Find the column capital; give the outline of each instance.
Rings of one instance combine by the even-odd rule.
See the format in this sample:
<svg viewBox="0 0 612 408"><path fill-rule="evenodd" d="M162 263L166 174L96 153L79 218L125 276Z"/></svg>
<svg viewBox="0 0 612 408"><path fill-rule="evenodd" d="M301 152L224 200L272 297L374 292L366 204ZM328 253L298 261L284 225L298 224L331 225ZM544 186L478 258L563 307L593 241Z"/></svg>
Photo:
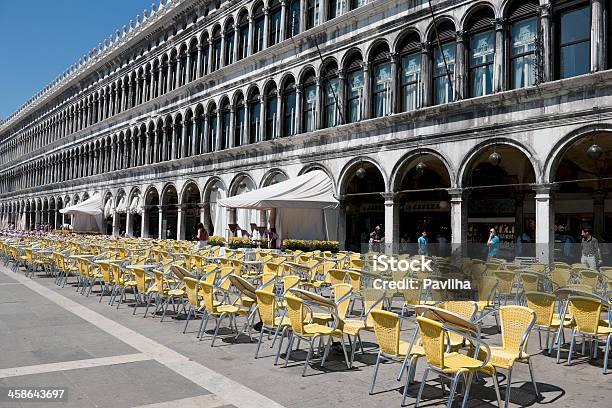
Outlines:
<svg viewBox="0 0 612 408"><path fill-rule="evenodd" d="M459 42L464 42L466 38L466 31L464 30L458 30L455 35L456 37L456 41Z"/></svg>
<svg viewBox="0 0 612 408"><path fill-rule="evenodd" d="M389 206L395 204L396 193L394 192L383 192L385 193L380 193L384 200L385 200L384 204L386 205L384 206Z"/></svg>
<svg viewBox="0 0 612 408"><path fill-rule="evenodd" d="M549 3L545 3L547 4L542 4L538 7L538 11L539 11L541 17L545 18L549 18L551 14L552 5Z"/></svg>
<svg viewBox="0 0 612 408"><path fill-rule="evenodd" d="M507 21L507 19L503 18L496 18L494 23L495 25L495 30L498 31L503 31L506 25Z"/></svg>
<svg viewBox="0 0 612 408"><path fill-rule="evenodd" d="M468 194L469 194L469 190L461 188L448 188L447 191L451 199L450 201L453 202L459 202L466 198L467 198Z"/></svg>
<svg viewBox="0 0 612 408"><path fill-rule="evenodd" d="M420 43L421 47L421 53L424 53L429 54L431 51L431 43L427 41Z"/></svg>
<svg viewBox="0 0 612 408"><path fill-rule="evenodd" d="M543 183L545 184L534 184L533 183L532 188L536 193L536 200L541 199L546 199L550 198L551 194L554 191L555 187L553 184Z"/></svg>

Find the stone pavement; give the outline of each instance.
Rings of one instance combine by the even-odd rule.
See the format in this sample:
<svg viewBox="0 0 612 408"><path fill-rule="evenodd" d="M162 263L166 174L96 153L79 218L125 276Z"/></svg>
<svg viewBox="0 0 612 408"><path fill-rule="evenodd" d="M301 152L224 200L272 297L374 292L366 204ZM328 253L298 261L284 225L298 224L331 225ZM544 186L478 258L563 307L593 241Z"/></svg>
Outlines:
<svg viewBox="0 0 612 408"><path fill-rule="evenodd" d="M348 406L357 407L400 406L402 386L395 380L399 364L384 364L379 371L375 396L368 395L376 349L373 334L367 333L363 336L366 355L357 354L354 368L348 371L341 356L334 355L323 370L314 362L308 369L305 378L301 377L304 352L293 352L288 368L273 365L273 352L265 341L258 360L253 359L256 343L242 335L235 344L223 336L211 349L208 334L202 342L194 337L199 322L192 322L186 335L181 333L185 321L168 318L161 324L159 318L143 317L144 308L139 308L133 317L131 307L123 305L117 310L93 294L87 298L75 292L72 287L58 288L52 278L38 277L30 279L0 266L0 387L67 387L68 401L51 403L0 403L0 407L134 407L138 406L167 407L173 406L214 408L223 407L314 407ZM556 407L605 406L612 397L612 374L603 376L601 360L591 361L579 357L571 368L539 353L537 334L533 334L528 347L533 356L537 382L543 397L539 402L535 400L526 365L519 365L513 374L511 406L543 406L552 404ZM497 406L490 380L484 385L472 386L470 406L478 407ZM425 406L444 406L437 381L432 375L424 392ZM419 362L415 384L411 386L408 403L413 406L424 363ZM487 335L490 344L499 344L499 334ZM407 339L410 335L411 323L406 323L402 336ZM501 383L503 392L505 379Z"/></svg>

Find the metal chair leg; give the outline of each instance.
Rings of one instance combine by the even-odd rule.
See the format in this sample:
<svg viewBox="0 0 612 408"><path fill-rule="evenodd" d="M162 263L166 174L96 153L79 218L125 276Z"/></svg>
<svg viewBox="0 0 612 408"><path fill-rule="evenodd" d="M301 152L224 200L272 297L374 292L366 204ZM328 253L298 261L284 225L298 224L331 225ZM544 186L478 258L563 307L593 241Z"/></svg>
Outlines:
<svg viewBox="0 0 612 408"><path fill-rule="evenodd" d="M263 324L260 330L260 334L258 340L255 356L254 358L257 359L258 357L258 355L262 341L264 329L264 328Z"/></svg>
<svg viewBox="0 0 612 408"><path fill-rule="evenodd" d="M289 359L292 347L293 342L296 336L292 333L290 333L290 336L288 340L288 344L286 352L284 367L286 368L288 363L288 359Z"/></svg>
<svg viewBox="0 0 612 408"><path fill-rule="evenodd" d="M576 329L573 329L572 331L572 335L570 343L570 347L567 364L569 365L567 366L571 365L571 361L574 348L575 344L575 341Z"/></svg>
<svg viewBox="0 0 612 408"><path fill-rule="evenodd" d="M531 378L535 393L537 399L538 398L539 400L540 396L539 391L538 392L537 384L535 379L534 372L531 360L529 358L528 360L528 364Z"/></svg>
<svg viewBox="0 0 612 408"><path fill-rule="evenodd" d="M420 386L417 396L415 404L415 408L418 408L424 387L426 383L429 370L429 367L427 367L424 372L422 380Z"/></svg>
<svg viewBox="0 0 612 408"><path fill-rule="evenodd" d="M498 407L500 407L502 406L500 390L499 383L497 376L497 371L494 369L493 377L493 381L496 394L497 401L498 403Z"/></svg>
<svg viewBox="0 0 612 408"><path fill-rule="evenodd" d="M462 408L466 408L468 406L469 398L469 394L472 382L473 382L473 372L470 372L465 379L465 384Z"/></svg>
<svg viewBox="0 0 612 408"><path fill-rule="evenodd" d="M286 327L281 331L281 335L277 352L275 358L275 359L274 365L276 366L277 365L280 354L282 348L282 344L286 333L287 333L287 329Z"/></svg>
<svg viewBox="0 0 612 408"><path fill-rule="evenodd" d="M605 350L603 367L604 371L603 370L604 374L607 374L607 370L609 358L609 354L612 341L612 334L609 334L607 338Z"/></svg>
<svg viewBox="0 0 612 408"><path fill-rule="evenodd" d="M226 313L222 313L218 319L217 318L217 322L215 330L211 343L211 347L215 346L214 345L215 340L218 334L219 329L221 324L223 320L227 315Z"/></svg>
<svg viewBox="0 0 612 408"><path fill-rule="evenodd" d="M313 352L313 345L316 339L317 338L312 338L309 343L309 347L306 358L302 373L302 377L304 377L307 369L310 358Z"/></svg>
<svg viewBox="0 0 612 408"><path fill-rule="evenodd" d="M447 404L447 408L451 408L454 398L458 381L460 377L460 375L459 374L455 374L451 383L451 384L448 401Z"/></svg>
<svg viewBox="0 0 612 408"><path fill-rule="evenodd" d="M512 368L511 367L508 371L507 380L507 385L505 395L505 408L508 408L510 399L511 385L512 372Z"/></svg>
<svg viewBox="0 0 612 408"><path fill-rule="evenodd" d="M183 330L183 334L185 334L188 326L188 324L190 320L194 309L192 305L190 305L190 308L187 315L185 325Z"/></svg>
<svg viewBox="0 0 612 408"><path fill-rule="evenodd" d="M376 378L377 376L380 363L381 353L379 352L377 356L377 358L373 373L371 386L370 389L369 394L372 395L374 391L374 389Z"/></svg>

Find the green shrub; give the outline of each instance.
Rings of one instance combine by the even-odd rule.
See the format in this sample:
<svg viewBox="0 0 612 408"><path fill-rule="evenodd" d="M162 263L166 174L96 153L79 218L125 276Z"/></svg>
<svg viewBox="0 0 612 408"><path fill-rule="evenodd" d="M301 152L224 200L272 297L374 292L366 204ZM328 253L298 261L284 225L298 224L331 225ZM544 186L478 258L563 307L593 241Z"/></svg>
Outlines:
<svg viewBox="0 0 612 408"><path fill-rule="evenodd" d="M225 238L221 236L210 236L208 240L208 244L212 246L225 246Z"/></svg>
<svg viewBox="0 0 612 408"><path fill-rule="evenodd" d="M337 241L303 240L295 240L287 239L282 241L283 247L288 250L301 250L306 252L318 250L321 251L330 251L334 253L339 252L339 242Z"/></svg>

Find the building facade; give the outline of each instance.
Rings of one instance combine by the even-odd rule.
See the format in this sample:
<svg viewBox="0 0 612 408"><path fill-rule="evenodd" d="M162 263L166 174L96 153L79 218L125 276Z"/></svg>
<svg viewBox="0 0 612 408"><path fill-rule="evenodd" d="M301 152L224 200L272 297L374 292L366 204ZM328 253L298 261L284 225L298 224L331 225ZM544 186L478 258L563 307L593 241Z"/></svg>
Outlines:
<svg viewBox="0 0 612 408"><path fill-rule="evenodd" d="M99 194L104 209L107 233L191 239L195 223L202 220L212 234L229 236L229 223L249 231L249 224L265 225L270 214L221 209L216 201L317 169L324 170L333 182L340 205L337 234L343 247L358 249L375 225L383 225L386 243L411 242L426 228L435 241L486 243L488 227L497 226L504 245L512 249L520 236L543 247L536 255L548 258L558 224L576 236L581 226L590 225L598 237L612 238L611 158L612 30L609 0L559 1L545 0L431 1L367 0L280 0L246 1L165 0L99 44L0 125L0 218L5 226L29 229L42 222L56 228L69 221L58 210Z"/></svg>

